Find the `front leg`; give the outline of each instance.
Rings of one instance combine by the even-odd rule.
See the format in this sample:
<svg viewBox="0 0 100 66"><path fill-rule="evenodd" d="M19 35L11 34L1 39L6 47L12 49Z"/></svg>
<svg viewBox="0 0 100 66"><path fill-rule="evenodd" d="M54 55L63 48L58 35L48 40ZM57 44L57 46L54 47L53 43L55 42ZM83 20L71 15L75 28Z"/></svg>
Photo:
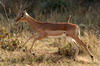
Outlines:
<svg viewBox="0 0 100 66"><path fill-rule="evenodd" d="M41 33L35 37L32 45L29 51L31 52L32 49L34 44L37 40L40 40L48 36L47 35L44 31L43 33Z"/></svg>
<svg viewBox="0 0 100 66"><path fill-rule="evenodd" d="M29 40L35 37L35 35L33 35L22 45L22 49L24 47Z"/></svg>

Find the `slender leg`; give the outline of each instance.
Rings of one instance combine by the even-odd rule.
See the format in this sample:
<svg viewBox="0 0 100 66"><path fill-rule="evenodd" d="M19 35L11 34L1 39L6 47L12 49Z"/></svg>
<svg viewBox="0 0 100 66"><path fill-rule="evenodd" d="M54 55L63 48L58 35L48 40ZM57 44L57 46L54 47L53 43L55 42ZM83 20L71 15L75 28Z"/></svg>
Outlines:
<svg viewBox="0 0 100 66"><path fill-rule="evenodd" d="M72 38L68 36L67 35L67 40L71 43L72 49L75 50L75 54L74 54L73 58L76 59L77 55L78 57L79 49L75 40Z"/></svg>
<svg viewBox="0 0 100 66"><path fill-rule="evenodd" d="M35 37L34 36L33 34L22 46L23 48L29 40Z"/></svg>
<svg viewBox="0 0 100 66"><path fill-rule="evenodd" d="M81 46L83 46L88 53L92 59L93 61L93 56L89 49L88 48L88 47L79 37L74 35L70 35L73 39L77 41Z"/></svg>
<svg viewBox="0 0 100 66"><path fill-rule="evenodd" d="M37 40L38 39L34 39L30 49L29 48L30 53L32 49L34 44Z"/></svg>
<svg viewBox="0 0 100 66"><path fill-rule="evenodd" d="M37 40L40 40L48 36L47 35L46 33L42 33L40 34L35 37L31 47L29 51L31 52L32 49L34 44Z"/></svg>
<svg viewBox="0 0 100 66"><path fill-rule="evenodd" d="M61 42L61 38L58 38L59 45Z"/></svg>
<svg viewBox="0 0 100 66"><path fill-rule="evenodd" d="M63 38L64 42L63 40L64 44L66 41L66 37Z"/></svg>

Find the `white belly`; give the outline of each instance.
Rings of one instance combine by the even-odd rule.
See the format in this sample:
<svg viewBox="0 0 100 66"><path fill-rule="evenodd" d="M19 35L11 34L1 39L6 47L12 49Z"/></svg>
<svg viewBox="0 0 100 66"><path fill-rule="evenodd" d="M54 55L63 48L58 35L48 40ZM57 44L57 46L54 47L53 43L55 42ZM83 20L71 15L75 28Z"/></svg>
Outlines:
<svg viewBox="0 0 100 66"><path fill-rule="evenodd" d="M46 32L48 36L48 37L57 38L66 36L66 31L58 30L56 31L46 30Z"/></svg>
<svg viewBox="0 0 100 66"><path fill-rule="evenodd" d="M51 36L47 36L50 38L58 38L65 37L67 35L65 34L61 34L63 35Z"/></svg>

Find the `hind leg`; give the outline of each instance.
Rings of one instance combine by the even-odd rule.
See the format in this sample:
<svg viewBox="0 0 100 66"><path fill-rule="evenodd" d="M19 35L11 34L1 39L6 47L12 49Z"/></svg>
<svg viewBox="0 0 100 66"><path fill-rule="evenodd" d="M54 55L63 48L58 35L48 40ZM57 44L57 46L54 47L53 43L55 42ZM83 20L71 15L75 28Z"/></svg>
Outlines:
<svg viewBox="0 0 100 66"><path fill-rule="evenodd" d="M71 37L77 42L78 42L79 45L83 46L90 56L92 60L94 60L93 56L89 49L88 48L87 44L86 44L82 41L78 35L73 34L73 32L70 32L69 35Z"/></svg>
<svg viewBox="0 0 100 66"><path fill-rule="evenodd" d="M79 52L79 49L75 40L72 38L68 36L67 35L67 40L71 43L72 49L73 54L74 53L72 57L72 59L73 57L75 61L76 60Z"/></svg>

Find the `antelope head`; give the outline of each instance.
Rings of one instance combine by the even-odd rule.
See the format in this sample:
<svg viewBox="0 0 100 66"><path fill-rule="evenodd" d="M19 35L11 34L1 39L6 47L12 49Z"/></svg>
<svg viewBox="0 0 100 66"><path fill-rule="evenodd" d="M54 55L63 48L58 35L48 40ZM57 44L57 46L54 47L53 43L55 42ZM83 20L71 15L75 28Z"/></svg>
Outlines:
<svg viewBox="0 0 100 66"><path fill-rule="evenodd" d="M27 20L28 15L29 16L27 12L25 11L23 11L19 13L15 21L18 22L26 22Z"/></svg>
<svg viewBox="0 0 100 66"><path fill-rule="evenodd" d="M26 2L22 2L22 4L20 6L19 12L15 20L17 22L26 22L27 20L28 15L29 16L27 12L26 13L26 9L27 9L31 6L33 2L32 1L28 1Z"/></svg>

